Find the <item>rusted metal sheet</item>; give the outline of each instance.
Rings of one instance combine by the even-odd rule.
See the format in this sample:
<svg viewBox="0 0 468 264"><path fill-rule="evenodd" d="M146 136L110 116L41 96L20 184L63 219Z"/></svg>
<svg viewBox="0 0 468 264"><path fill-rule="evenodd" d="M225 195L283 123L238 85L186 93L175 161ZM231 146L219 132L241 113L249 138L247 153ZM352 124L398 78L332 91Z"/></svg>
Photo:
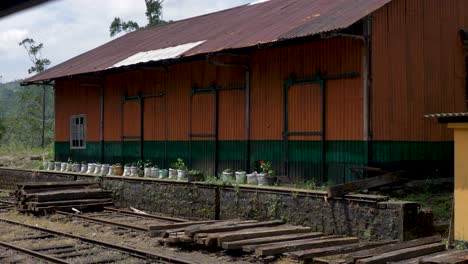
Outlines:
<svg viewBox="0 0 468 264"><path fill-rule="evenodd" d="M252 47L261 44L276 42L281 40L292 39L346 28L358 21L362 18L387 4L390 0L273 0L252 5L246 5L206 15L183 20L156 27L143 29L130 33L45 71L26 80L26 83L43 80L49 80L61 77L87 73L103 71L139 53L144 52L155 51L201 41L205 42L181 54L177 54L177 58L211 53L225 50ZM138 63L138 60L130 60L134 63ZM156 57L160 59L164 57Z"/></svg>
<svg viewBox="0 0 468 264"><path fill-rule="evenodd" d="M325 75L337 75L352 72L360 73L362 69L362 49L360 41L346 38L339 38L294 45L289 47L257 51L252 54L251 107L251 140L281 140L284 126L283 113L283 83L290 78L290 74L294 73L297 78L305 78L315 76L319 70ZM326 137L330 140L362 140L363 136L362 129L362 76L358 77L340 80L330 80L326 81L327 132ZM316 98L311 95L302 97L297 95L296 112L290 115L290 121L293 126L299 126L306 120L313 122L309 115L300 114L300 111L306 111L298 106L311 108L308 112L317 110L314 105ZM315 125L310 124L308 128L320 128Z"/></svg>
<svg viewBox="0 0 468 264"><path fill-rule="evenodd" d="M466 110L465 71L465 59L462 41L459 34L460 29L468 27L468 22L465 17L468 7L465 1L451 0L444 1L430 0L395 0L388 5L380 9L373 14L373 60L372 64L373 80L373 139L389 141L401 140L410 141L453 141L452 131L447 130L444 126L423 117L428 113L449 112L461 112Z"/></svg>

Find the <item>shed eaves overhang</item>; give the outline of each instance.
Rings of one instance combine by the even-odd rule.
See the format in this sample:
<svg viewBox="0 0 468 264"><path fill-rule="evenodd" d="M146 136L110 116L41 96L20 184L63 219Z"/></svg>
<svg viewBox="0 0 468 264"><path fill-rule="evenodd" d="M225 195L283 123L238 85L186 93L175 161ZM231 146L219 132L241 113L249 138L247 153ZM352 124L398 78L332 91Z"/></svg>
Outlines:
<svg viewBox="0 0 468 264"><path fill-rule="evenodd" d="M237 50L272 43L337 31L347 28L391 1L392 0L269 0L237 7L209 14L132 32L78 56L27 79L22 83L25 85L49 81L65 77L102 72L110 69L166 60L166 61L221 52L228 50ZM191 47L186 50L180 47Z"/></svg>
<svg viewBox="0 0 468 264"><path fill-rule="evenodd" d="M427 118L436 119L440 123L464 123L468 122L468 112L460 112L456 113L442 113L430 114L424 116Z"/></svg>

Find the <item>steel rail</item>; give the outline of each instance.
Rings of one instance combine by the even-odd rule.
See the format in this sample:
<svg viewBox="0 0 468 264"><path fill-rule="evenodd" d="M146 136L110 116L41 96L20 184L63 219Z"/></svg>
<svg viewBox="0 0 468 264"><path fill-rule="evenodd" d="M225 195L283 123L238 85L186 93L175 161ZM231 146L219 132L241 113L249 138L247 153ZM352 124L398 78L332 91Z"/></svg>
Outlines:
<svg viewBox="0 0 468 264"><path fill-rule="evenodd" d="M168 217L155 215L149 214L136 213L134 212L118 209L108 207L104 207L104 209L110 211L117 212L134 216L137 216L151 218L161 220L176 222L186 222L189 220L178 218Z"/></svg>
<svg viewBox="0 0 468 264"><path fill-rule="evenodd" d="M170 263L183 264L193 264L193 262L176 258L176 257L159 254L153 253L148 251L136 249L120 245L117 245L98 240L93 239L77 235L62 232L40 227L27 224L6 219L0 217L0 221L8 223L13 225L17 225L41 231L75 239L89 243L97 245L114 249L135 256L139 257L155 259L163 261Z"/></svg>
<svg viewBox="0 0 468 264"><path fill-rule="evenodd" d="M113 221L100 219L87 216L79 215L61 211L57 211L56 213L62 215L64 215L81 219L83 219L94 222L99 223L121 227L135 230L140 231L145 231L145 232L149 231L149 228L127 224L115 222Z"/></svg>
<svg viewBox="0 0 468 264"><path fill-rule="evenodd" d="M65 261L61 259L51 256L50 256L37 252L8 243L1 241L0 242L0 246L11 249L15 251L18 251L25 254L54 263L63 264L69 264L70 262Z"/></svg>

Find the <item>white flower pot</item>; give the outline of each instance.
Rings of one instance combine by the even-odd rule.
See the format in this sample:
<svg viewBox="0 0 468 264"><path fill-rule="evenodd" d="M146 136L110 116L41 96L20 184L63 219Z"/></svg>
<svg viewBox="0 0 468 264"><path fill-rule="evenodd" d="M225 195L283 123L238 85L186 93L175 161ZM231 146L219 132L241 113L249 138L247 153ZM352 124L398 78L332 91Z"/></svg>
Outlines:
<svg viewBox="0 0 468 264"><path fill-rule="evenodd" d="M88 169L88 165L86 164L82 164L81 167L80 173L86 173Z"/></svg>
<svg viewBox="0 0 468 264"><path fill-rule="evenodd" d="M54 165L54 170L57 171L61 171L61 164L63 163L59 162L55 162Z"/></svg>
<svg viewBox="0 0 468 264"><path fill-rule="evenodd" d="M108 172L107 176L114 176L115 174L115 170L113 166L110 166Z"/></svg>
<svg viewBox="0 0 468 264"><path fill-rule="evenodd" d="M97 165L93 163L89 163L88 165L88 169L86 173L89 174L90 174L94 173L95 168L96 166Z"/></svg>
<svg viewBox="0 0 468 264"><path fill-rule="evenodd" d="M225 181L233 181L234 179L234 172L223 172L222 175L222 180Z"/></svg>
<svg viewBox="0 0 468 264"><path fill-rule="evenodd" d="M47 168L49 171L53 171L55 169L55 165L54 162L48 162L48 168Z"/></svg>
<svg viewBox="0 0 468 264"><path fill-rule="evenodd" d="M123 176L131 176L129 175L131 174L130 167L126 167L125 165L124 170Z"/></svg>
<svg viewBox="0 0 468 264"><path fill-rule="evenodd" d="M105 164L101 166L101 170L100 174L103 175L107 175L109 172L109 165L107 164Z"/></svg>
<svg viewBox="0 0 468 264"><path fill-rule="evenodd" d="M158 178L159 176L159 172L160 172L159 168L151 168L151 177L154 178Z"/></svg>
<svg viewBox="0 0 468 264"><path fill-rule="evenodd" d="M245 184L247 179L246 172L235 172L236 182L240 184Z"/></svg>
<svg viewBox="0 0 468 264"><path fill-rule="evenodd" d="M169 169L169 179L177 179L177 175L178 173L176 169Z"/></svg>
<svg viewBox="0 0 468 264"><path fill-rule="evenodd" d="M182 180L186 180L187 178L187 171L185 170L177 170L177 180L182 181Z"/></svg>
<svg viewBox="0 0 468 264"><path fill-rule="evenodd" d="M80 172L81 166L80 168L80 164L73 164L72 167L72 171L75 172Z"/></svg>
<svg viewBox="0 0 468 264"><path fill-rule="evenodd" d="M136 167L130 167L130 174L131 172L130 176L134 177L138 177L138 168Z"/></svg>
<svg viewBox="0 0 468 264"><path fill-rule="evenodd" d="M48 162L45 162L45 160L42 164L42 166L43 170L47 170L48 168Z"/></svg>
<svg viewBox="0 0 468 264"><path fill-rule="evenodd" d="M246 175L247 179L247 184L258 185L257 173L255 172L251 174L248 174Z"/></svg>
<svg viewBox="0 0 468 264"><path fill-rule="evenodd" d="M144 168L144 177L149 178L151 177L151 169L153 168L149 167L148 168Z"/></svg>
<svg viewBox="0 0 468 264"><path fill-rule="evenodd" d="M68 172L72 172L73 170L73 164L69 163L68 162L66 171Z"/></svg>
<svg viewBox="0 0 468 264"><path fill-rule="evenodd" d="M101 166L103 165L97 164L95 165L95 169L93 173L96 174L100 174L101 170Z"/></svg>
<svg viewBox="0 0 468 264"><path fill-rule="evenodd" d="M62 163L61 166L60 171L62 172L66 172L67 171L67 167L68 163Z"/></svg>

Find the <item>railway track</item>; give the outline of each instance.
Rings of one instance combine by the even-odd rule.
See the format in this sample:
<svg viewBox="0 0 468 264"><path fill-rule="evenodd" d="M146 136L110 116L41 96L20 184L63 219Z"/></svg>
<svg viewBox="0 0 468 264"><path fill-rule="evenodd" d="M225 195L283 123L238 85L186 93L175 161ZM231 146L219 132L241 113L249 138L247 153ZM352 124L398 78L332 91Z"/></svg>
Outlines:
<svg viewBox="0 0 468 264"><path fill-rule="evenodd" d="M7 248L10 250L42 260L46 263L183 263L190 264L190 261L180 259L176 257L150 252L113 244L80 236L39 227L26 224L2 218L0 218L0 247ZM25 262L17 262L20 263L38 263L36 262L27 262L31 259L25 258Z"/></svg>
<svg viewBox="0 0 468 264"><path fill-rule="evenodd" d="M66 212L58 211L57 214L76 219L86 222L90 222L99 224L112 226L129 229L135 231L149 232L149 226L162 225L187 222L187 220L178 218L174 218L165 216L158 215L137 213L130 211L118 209L110 208L105 208L105 210L101 212L81 214L74 214Z"/></svg>

